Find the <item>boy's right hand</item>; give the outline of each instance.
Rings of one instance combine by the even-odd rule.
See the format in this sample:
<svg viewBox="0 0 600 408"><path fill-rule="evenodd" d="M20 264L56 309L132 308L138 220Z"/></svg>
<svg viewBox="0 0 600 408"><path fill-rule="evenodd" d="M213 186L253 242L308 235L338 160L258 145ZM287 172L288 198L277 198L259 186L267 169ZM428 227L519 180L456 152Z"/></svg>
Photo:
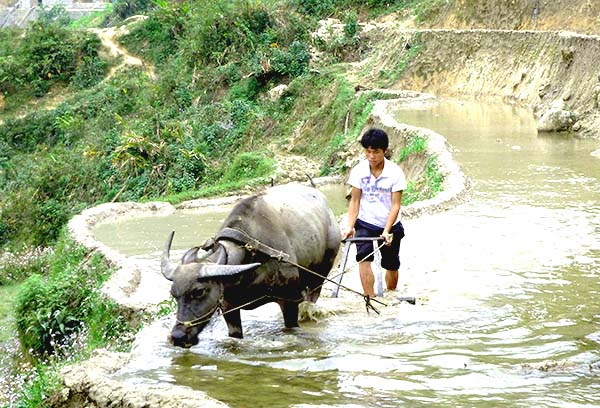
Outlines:
<svg viewBox="0 0 600 408"><path fill-rule="evenodd" d="M342 232L341 236L342 240L346 240L344 239L350 238L354 236L354 228L349 228L351 229L346 229L346 230Z"/></svg>

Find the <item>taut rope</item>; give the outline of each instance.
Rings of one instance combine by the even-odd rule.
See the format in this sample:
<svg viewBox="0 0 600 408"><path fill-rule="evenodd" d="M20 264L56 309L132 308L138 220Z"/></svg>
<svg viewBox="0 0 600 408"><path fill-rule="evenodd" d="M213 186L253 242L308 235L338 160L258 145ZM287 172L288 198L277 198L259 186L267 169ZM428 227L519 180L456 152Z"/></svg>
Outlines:
<svg viewBox="0 0 600 408"><path fill-rule="evenodd" d="M332 279L343 274L351 267L349 266L339 273L331 278L322 275L293 261L290 261L290 256L284 252L275 249L247 235L245 232L238 229L237 231L247 237L250 242L257 244L256 247L252 245L249 242L239 246L251 250L257 250L266 254L280 262L284 262L296 267L321 278L325 281L331 282L348 291L363 297L367 313L372 310L379 315L381 313L374 307L371 302L376 302L384 306L388 305L378 300L339 283L336 282ZM264 295L260 297L225 311L221 307L220 302L208 312L193 320L189 321L184 321L176 320L176 322L183 325L187 328L193 327L209 321L216 310L220 309L222 315L228 314L265 298L270 297L275 299L296 302L300 302L305 298L293 299L288 299L270 295ZM364 257L359 263L364 261L382 247L386 243L382 243L371 252ZM322 283L309 291L310 293L322 287L326 283Z"/></svg>

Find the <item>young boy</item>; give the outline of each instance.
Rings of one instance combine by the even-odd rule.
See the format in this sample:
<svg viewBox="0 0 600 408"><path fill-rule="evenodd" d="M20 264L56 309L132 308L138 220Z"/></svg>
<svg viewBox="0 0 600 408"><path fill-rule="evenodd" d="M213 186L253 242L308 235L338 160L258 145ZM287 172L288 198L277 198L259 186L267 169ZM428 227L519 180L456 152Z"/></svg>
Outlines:
<svg viewBox="0 0 600 408"><path fill-rule="evenodd" d="M387 134L381 129L373 128L364 133L360 142L364 149L366 159L357 164L351 171L348 181L352 188L348 211L348 228L342 235L342 239L353 237L381 237L385 244L380 248L381 256L381 265L386 271L385 281L388 290L396 289L398 278L400 241L404 236L404 228L399 218L402 194L407 185L405 175L399 166L385 158L389 143ZM356 258L359 263L359 273L365 296L374 297L374 277L371 267L371 263L374 259L372 242L356 242L357 252Z"/></svg>

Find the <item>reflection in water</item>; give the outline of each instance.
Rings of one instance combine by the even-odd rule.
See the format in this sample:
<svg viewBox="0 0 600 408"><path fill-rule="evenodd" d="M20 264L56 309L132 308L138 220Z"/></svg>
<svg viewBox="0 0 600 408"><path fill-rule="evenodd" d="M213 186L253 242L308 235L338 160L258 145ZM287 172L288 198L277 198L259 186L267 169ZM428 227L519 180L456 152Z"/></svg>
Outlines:
<svg viewBox="0 0 600 408"><path fill-rule="evenodd" d="M233 205L218 208L212 207L201 208L196 210L177 210L173 214L165 216L149 216L129 218L125 218L115 222L102 223L94 228L94 234L97 239L124 254L129 256L147 254L162 250L168 234L172 231L177 231L172 248L177 249L185 249L202 244L205 240L214 236L231 210ZM341 214L347 209L347 202L345 198L346 188L343 184L326 184L318 188L326 195L331 208L337 216Z"/></svg>
<svg viewBox="0 0 600 408"><path fill-rule="evenodd" d="M189 210L179 211L167 216L152 216L129 218L125 218L115 222L102 223L94 228L94 234L97 239L124 254L129 256L153 253L162 249L170 231L177 231L173 244L174 249L186 249L201 244L207 239L214 236L232 207L224 207L216 209L193 211Z"/></svg>
<svg viewBox="0 0 600 408"><path fill-rule="evenodd" d="M450 211L405 221L407 235L403 241L400 291L419 298L417 306L394 303L394 293L385 294L381 315L367 315L361 300L344 291L340 299L320 298L319 306L335 312L335 316L285 332L277 305L268 305L242 315L246 337L242 340L229 339L223 319L215 319L201 335L200 344L190 350L175 350L164 340L172 323L169 319L154 324L138 336L133 361L121 375L129 381L168 381L203 390L233 407L264 406L275 407L331 405L394 407L401 405L510 407L553 406L600 406L600 313L597 306L600 288L600 160L589 155L599 144L562 134L537 135L530 113L504 105L446 101L422 110L398 111L399 121L432 128L447 137L467 175L475 181L474 199Z"/></svg>

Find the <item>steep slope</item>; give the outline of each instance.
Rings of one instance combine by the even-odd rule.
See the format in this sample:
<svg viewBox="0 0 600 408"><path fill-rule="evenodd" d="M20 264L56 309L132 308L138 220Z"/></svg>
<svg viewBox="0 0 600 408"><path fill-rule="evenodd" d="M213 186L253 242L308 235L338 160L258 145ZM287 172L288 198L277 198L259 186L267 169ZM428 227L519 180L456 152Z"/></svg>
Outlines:
<svg viewBox="0 0 600 408"><path fill-rule="evenodd" d="M536 30L567 30L585 34L600 35L600 2L591 0L455 0L448 2L439 2L439 15L429 28L478 29Z"/></svg>

